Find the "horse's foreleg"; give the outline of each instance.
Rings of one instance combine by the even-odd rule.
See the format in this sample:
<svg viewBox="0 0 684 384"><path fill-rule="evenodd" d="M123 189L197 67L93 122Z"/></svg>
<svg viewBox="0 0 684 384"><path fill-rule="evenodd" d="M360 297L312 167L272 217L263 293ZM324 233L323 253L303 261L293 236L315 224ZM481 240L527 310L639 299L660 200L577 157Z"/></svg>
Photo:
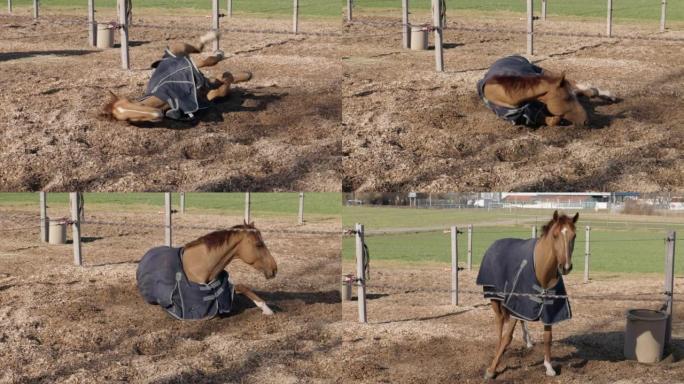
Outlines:
<svg viewBox="0 0 684 384"><path fill-rule="evenodd" d="M188 56L193 53L198 53L202 52L206 44L215 40L218 38L219 34L213 31L211 31L200 37L198 44L194 45L183 42L173 42L169 44L168 48L171 53L176 56ZM221 59L223 58L221 54Z"/></svg>
<svg viewBox="0 0 684 384"><path fill-rule="evenodd" d="M256 306L260 308L265 315L272 315L275 313L268 306L265 301L258 296L249 288L243 284L236 284L234 288L236 294L243 294L252 301L253 301Z"/></svg>
<svg viewBox="0 0 684 384"><path fill-rule="evenodd" d="M509 318L508 324L509 324L508 328L506 329L501 342L499 346L495 357L490 366L485 373L485 379L489 379L494 377L496 372L497 367L506 349L510 344L512 340L512 336L516 325L518 320L517 319Z"/></svg>
<svg viewBox="0 0 684 384"><path fill-rule="evenodd" d="M530 335L528 327L528 323L525 321L521 321L522 328L523 332L523 339L525 342L528 349L533 348L534 344Z"/></svg>
<svg viewBox="0 0 684 384"><path fill-rule="evenodd" d="M498 350L501 344L503 331L503 327L505 319L505 317L501 309L501 302L497 300L491 300L491 304L495 315L496 333L497 339L496 350Z"/></svg>
<svg viewBox="0 0 684 384"><path fill-rule="evenodd" d="M558 126L560 123L562 119L560 116L547 116L543 119L545 119L545 124L550 127Z"/></svg>
<svg viewBox="0 0 684 384"><path fill-rule="evenodd" d="M228 95L230 92L230 86L235 83L244 82L250 80L252 76L251 72L236 72L234 75L230 72L224 72L221 79L208 78L209 85L212 89L207 93L207 99L210 101L217 98L229 96Z"/></svg>
<svg viewBox="0 0 684 384"><path fill-rule="evenodd" d="M544 325L544 365L546 369L546 376L555 376L556 372L553 367L551 363L551 354L552 332L552 325Z"/></svg>

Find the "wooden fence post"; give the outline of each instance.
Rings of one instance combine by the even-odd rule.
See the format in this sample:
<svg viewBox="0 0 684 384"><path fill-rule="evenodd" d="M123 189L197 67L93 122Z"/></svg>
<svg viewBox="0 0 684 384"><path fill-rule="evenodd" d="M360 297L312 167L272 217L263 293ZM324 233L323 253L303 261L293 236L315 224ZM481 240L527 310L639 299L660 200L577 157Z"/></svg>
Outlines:
<svg viewBox="0 0 684 384"><path fill-rule="evenodd" d="M74 257L74 264L80 266L83 264L81 249L81 237L80 216L79 212L81 203L80 194L79 192L71 192L70 194L72 229L72 238Z"/></svg>
<svg viewBox="0 0 684 384"><path fill-rule="evenodd" d="M606 33L608 37L612 37L612 21L613 1L611 0L607 0L607 31Z"/></svg>
<svg viewBox="0 0 684 384"><path fill-rule="evenodd" d="M232 0L227 0L227 13L228 17L232 17L233 11L233 5Z"/></svg>
<svg viewBox="0 0 684 384"><path fill-rule="evenodd" d="M363 247L364 241L364 225L356 223L355 227L356 241L356 253L357 275L357 295L359 319L359 323L367 323L366 300L366 286L364 264L364 251Z"/></svg>
<svg viewBox="0 0 684 384"><path fill-rule="evenodd" d="M538 226L534 225L532 227L532 238L537 238L537 227Z"/></svg>
<svg viewBox="0 0 684 384"><path fill-rule="evenodd" d="M452 305L458 305L458 261L457 226L451 226L451 261L452 265L451 270L451 301Z"/></svg>
<svg viewBox="0 0 684 384"><path fill-rule="evenodd" d="M245 195L244 219L244 222L248 224L249 222L250 224L250 217L251 211L250 213L251 207L251 196L250 192L246 192Z"/></svg>
<svg viewBox="0 0 684 384"><path fill-rule="evenodd" d="M165 245L171 248L172 244L172 223L171 200L171 192L164 192L165 202L165 221L164 225L165 229Z"/></svg>
<svg viewBox="0 0 684 384"><path fill-rule="evenodd" d="M299 196L299 205L298 218L298 222L300 225L304 223L304 193L300 191Z"/></svg>
<svg viewBox="0 0 684 384"><path fill-rule="evenodd" d="M410 39L411 27L409 23L409 5L408 0L402 0L402 24L403 46L404 49L410 49Z"/></svg>
<svg viewBox="0 0 684 384"><path fill-rule="evenodd" d="M467 228L468 228L467 253L467 267L469 271L472 270L472 252L473 230L473 225L469 224Z"/></svg>
<svg viewBox="0 0 684 384"><path fill-rule="evenodd" d="M589 271L590 249L590 235L591 227L586 225L585 230L585 242L584 273L584 283L588 283L589 281Z"/></svg>
<svg viewBox="0 0 684 384"><path fill-rule="evenodd" d="M39 17L39 9L40 5L39 0L33 0L33 15L34 19L38 19Z"/></svg>
<svg viewBox="0 0 684 384"><path fill-rule="evenodd" d="M541 11L541 19L544 21L546 21L547 7L547 0L542 0Z"/></svg>
<svg viewBox="0 0 684 384"><path fill-rule="evenodd" d="M434 26L435 50L436 69L439 73L444 71L443 54L443 29L441 13L441 2L444 0L432 0L433 26Z"/></svg>
<svg viewBox="0 0 684 384"><path fill-rule="evenodd" d="M671 343L672 317L673 312L674 274L676 231L669 231L666 241L665 277L665 291L667 298L665 311L667 315L667 320L665 336L665 344L668 345Z"/></svg>
<svg viewBox="0 0 684 384"><path fill-rule="evenodd" d="M48 233L49 235L48 228L47 207L47 203L46 192L42 191L39 193L40 197L40 237L42 242L49 242Z"/></svg>
<svg viewBox="0 0 684 384"><path fill-rule="evenodd" d="M179 201L180 199L180 213L183 214L185 213L185 192L180 192Z"/></svg>
<svg viewBox="0 0 684 384"><path fill-rule="evenodd" d="M299 0L294 0L293 9L293 33L296 34L298 33L298 25L299 5Z"/></svg>
<svg viewBox="0 0 684 384"><path fill-rule="evenodd" d="M97 28L95 20L95 9L94 0L88 0L88 16L89 34L88 39L89 37L89 42L91 46L96 46L97 42Z"/></svg>
<svg viewBox="0 0 684 384"><path fill-rule="evenodd" d="M120 43L121 49L122 69L128 70L130 68L128 40L127 8L127 4L126 0L118 0L118 17L120 28Z"/></svg>
<svg viewBox="0 0 684 384"><path fill-rule="evenodd" d="M353 0L347 0L346 14L346 18L348 22L351 22L352 20L353 15L352 10L353 4Z"/></svg>
<svg viewBox="0 0 684 384"><path fill-rule="evenodd" d="M527 55L534 55L534 31L533 0L527 0Z"/></svg>
<svg viewBox="0 0 684 384"><path fill-rule="evenodd" d="M217 34L219 31L219 5L218 0L212 0L212 28ZM218 52L219 48L219 37L217 36L215 40L213 42L213 50Z"/></svg>
<svg viewBox="0 0 684 384"><path fill-rule="evenodd" d="M666 12L667 0L661 0L661 11L660 28L660 32L665 32L666 18Z"/></svg>

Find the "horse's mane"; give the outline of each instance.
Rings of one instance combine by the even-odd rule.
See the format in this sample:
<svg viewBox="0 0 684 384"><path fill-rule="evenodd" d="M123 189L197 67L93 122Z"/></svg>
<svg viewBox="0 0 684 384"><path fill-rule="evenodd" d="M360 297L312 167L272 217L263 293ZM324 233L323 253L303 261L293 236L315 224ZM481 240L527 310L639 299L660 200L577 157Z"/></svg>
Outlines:
<svg viewBox="0 0 684 384"><path fill-rule="evenodd" d="M253 232L260 237L259 233L256 229L253 223L248 224L241 224L233 226L228 229L215 231L205 235L186 244L185 243L185 248L201 245L205 245L210 250L222 246L234 234L243 230Z"/></svg>
<svg viewBox="0 0 684 384"><path fill-rule="evenodd" d="M551 76L541 74L543 75L527 76L517 76L501 75L493 76L487 83L493 83L501 85L504 89L506 93L519 90L525 90L539 85L543 80L552 81L557 78Z"/></svg>
<svg viewBox="0 0 684 384"><path fill-rule="evenodd" d="M568 224L571 225L574 229L574 225L573 218L566 215L566 214L562 214L558 216L557 220L552 219L546 224L542 227L542 232L541 237L545 237L549 232L555 223L562 225Z"/></svg>

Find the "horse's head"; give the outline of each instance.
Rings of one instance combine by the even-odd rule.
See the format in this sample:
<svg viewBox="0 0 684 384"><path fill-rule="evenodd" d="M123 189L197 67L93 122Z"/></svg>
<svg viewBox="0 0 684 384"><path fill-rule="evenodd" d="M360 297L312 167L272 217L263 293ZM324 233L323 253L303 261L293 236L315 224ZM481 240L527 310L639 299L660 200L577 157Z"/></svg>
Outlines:
<svg viewBox="0 0 684 384"><path fill-rule="evenodd" d="M588 123L588 116L586 111L578 100L576 95L572 88L571 84L565 79L565 73L557 77L549 77L549 86L547 92L539 98L546 106L549 112L553 115L569 121L577 127L582 127Z"/></svg>
<svg viewBox="0 0 684 384"><path fill-rule="evenodd" d="M551 220L543 228L543 236L551 236L553 244L554 252L557 256L558 270L564 275L568 274L572 269L572 256L576 234L575 225L579 217L579 213L576 213L572 218L564 214L560 216L556 210Z"/></svg>
<svg viewBox="0 0 684 384"><path fill-rule="evenodd" d="M133 103L128 99L118 96L110 91L110 100L102 107L102 114L107 117L121 121L142 122L160 122L163 118L163 114L160 110L155 108Z"/></svg>
<svg viewBox="0 0 684 384"><path fill-rule="evenodd" d="M267 279L274 278L277 272L277 264L264 242L260 232L254 227L254 223L245 223L245 224L234 226L233 229L242 229L242 238L237 247L237 252L235 256L254 268L262 272Z"/></svg>

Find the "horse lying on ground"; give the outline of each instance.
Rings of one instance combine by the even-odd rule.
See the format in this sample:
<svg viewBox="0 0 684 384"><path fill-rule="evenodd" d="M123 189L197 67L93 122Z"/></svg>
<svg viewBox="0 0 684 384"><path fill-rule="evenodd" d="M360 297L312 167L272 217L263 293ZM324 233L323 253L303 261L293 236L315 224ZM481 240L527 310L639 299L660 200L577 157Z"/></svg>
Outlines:
<svg viewBox="0 0 684 384"><path fill-rule="evenodd" d="M578 212L572 219L555 211L551 220L544 227L540 239L501 239L494 242L485 253L476 283L483 286L484 297L490 300L495 315L497 342L494 359L484 375L485 379L493 378L496 374L496 370L502 356L512 340L512 336L518 320L523 322L523 337L529 349L533 346L527 326L526 321L541 321L544 325L544 364L547 376L555 376L556 372L551 363L552 324L570 319L572 315L562 276L568 274L572 269L572 256L575 238L575 224L579 217Z"/></svg>
<svg viewBox="0 0 684 384"><path fill-rule="evenodd" d="M209 56L191 59L190 54L201 53L207 43L215 40L219 35L215 32L209 32L200 38L199 44L195 45L180 42L176 42L169 45L161 59L152 64L154 71L147 87L145 95L141 98L134 101L118 96L110 91L111 97L107 104L103 107L103 114L120 121L141 122L160 122L164 116L172 119L181 120L186 120L194 118L197 111L209 107L211 101L228 96L231 84L249 81L253 75L249 72L224 72L220 79L206 76L198 69L213 66L225 58L223 52L217 51Z"/></svg>
<svg viewBox="0 0 684 384"><path fill-rule="evenodd" d="M261 272L268 279L274 278L277 272L277 265L265 244L260 233L251 222L225 230L215 231L188 243L184 247L176 248L164 246L152 248L144 255L139 264L136 275L138 288L146 302L159 305L174 318L181 320L194 320L211 318L217 315L231 313L236 294L242 294L249 299L267 315L274 314L266 303L244 284L232 284L225 269L228 264L235 259L239 259Z"/></svg>
<svg viewBox="0 0 684 384"><path fill-rule="evenodd" d="M478 94L486 106L498 116L515 124L531 126L539 126L543 125L556 126L568 121L578 127L588 125L588 115L585 109L579 101L578 97L592 98L596 97L616 101L610 93L591 87L574 83L566 78L564 73L557 75L549 72L529 62L526 58L519 56L509 56L496 61L482 79L478 81L477 86Z"/></svg>

